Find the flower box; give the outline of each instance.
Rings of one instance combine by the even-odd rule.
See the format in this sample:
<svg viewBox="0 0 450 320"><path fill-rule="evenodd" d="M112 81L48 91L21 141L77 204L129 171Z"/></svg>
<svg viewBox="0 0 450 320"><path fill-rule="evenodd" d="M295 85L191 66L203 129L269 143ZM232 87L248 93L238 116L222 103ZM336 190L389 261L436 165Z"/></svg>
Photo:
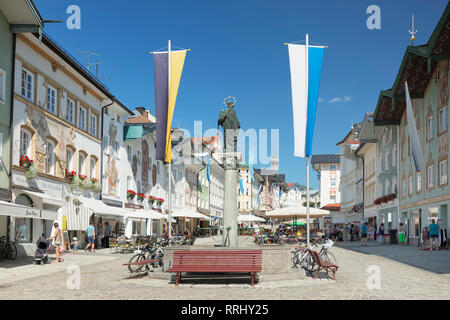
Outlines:
<svg viewBox="0 0 450 320"><path fill-rule="evenodd" d="M133 200L135 198L136 194L136 192L132 190L127 190L127 199L129 200Z"/></svg>
<svg viewBox="0 0 450 320"><path fill-rule="evenodd" d="M146 198L145 194L143 193L137 193L137 200L141 202Z"/></svg>

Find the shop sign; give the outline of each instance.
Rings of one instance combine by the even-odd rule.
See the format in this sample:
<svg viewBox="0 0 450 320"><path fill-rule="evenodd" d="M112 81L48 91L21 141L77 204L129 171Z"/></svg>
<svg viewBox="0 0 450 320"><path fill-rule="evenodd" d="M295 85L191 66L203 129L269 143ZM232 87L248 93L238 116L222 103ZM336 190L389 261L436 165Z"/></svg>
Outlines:
<svg viewBox="0 0 450 320"><path fill-rule="evenodd" d="M125 203L125 208L138 209L144 209L144 206L135 204Z"/></svg>
<svg viewBox="0 0 450 320"><path fill-rule="evenodd" d="M102 198L102 201L106 204L110 206L118 207L122 208L122 203L123 205L122 201L115 200L106 198Z"/></svg>

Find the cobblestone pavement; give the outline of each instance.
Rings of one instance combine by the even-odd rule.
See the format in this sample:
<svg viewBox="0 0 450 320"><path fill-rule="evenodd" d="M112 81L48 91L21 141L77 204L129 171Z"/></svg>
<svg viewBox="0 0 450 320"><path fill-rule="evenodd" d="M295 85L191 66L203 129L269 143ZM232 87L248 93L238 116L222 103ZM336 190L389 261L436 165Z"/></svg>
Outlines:
<svg viewBox="0 0 450 320"><path fill-rule="evenodd" d="M355 243L344 243L332 249L340 267L337 276L337 281L330 280L325 277L316 281L309 277L304 280L291 280L271 282L261 282L252 288L248 283L248 278L235 281L218 282L210 280L199 283L187 282L176 287L167 280L152 279L148 277L130 279L126 267L121 265L128 260L129 255L97 254L93 256L89 254L72 257L68 254L64 263L45 266L32 266L28 265L15 268L3 269L0 263L0 299L178 299L234 299L238 300L249 299L312 299L450 299L450 274L448 270L450 259L450 250L435 252L421 251L414 247L403 248L395 245L360 247ZM79 265L81 278L80 289L68 289L67 284L73 275L67 273L67 268L71 265ZM376 274L369 274L367 270L379 270L379 290L376 281L372 281ZM4 271L11 273L15 270L16 277L3 276ZM432 272L422 266L432 265ZM373 289L368 288L368 282Z"/></svg>

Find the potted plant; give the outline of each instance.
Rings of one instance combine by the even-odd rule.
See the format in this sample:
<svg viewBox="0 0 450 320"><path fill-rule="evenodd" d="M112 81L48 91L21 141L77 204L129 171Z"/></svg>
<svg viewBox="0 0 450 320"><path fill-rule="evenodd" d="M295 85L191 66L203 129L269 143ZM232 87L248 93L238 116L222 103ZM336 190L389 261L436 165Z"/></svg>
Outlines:
<svg viewBox="0 0 450 320"><path fill-rule="evenodd" d="M148 202L150 207L153 207L154 202L156 201L156 197L150 195L148 198Z"/></svg>
<svg viewBox="0 0 450 320"><path fill-rule="evenodd" d="M144 193L137 193L137 200L140 202L142 202L146 197Z"/></svg>
<svg viewBox="0 0 450 320"><path fill-rule="evenodd" d="M91 190L95 193L99 193L101 190L101 185L98 179L96 178L92 178L90 179L91 181Z"/></svg>
<svg viewBox="0 0 450 320"><path fill-rule="evenodd" d="M127 190L127 199L129 200L133 200L136 195L136 192L132 190Z"/></svg>
<svg viewBox="0 0 450 320"><path fill-rule="evenodd" d="M85 175L78 175L79 179L80 179L80 183L79 184L81 189L85 191L90 190L92 186L92 184L91 179L90 179Z"/></svg>
<svg viewBox="0 0 450 320"><path fill-rule="evenodd" d="M19 165L25 169L25 176L27 180L31 180L35 178L36 177L38 173L38 169L34 161L32 160L27 156L21 155L19 161Z"/></svg>
<svg viewBox="0 0 450 320"><path fill-rule="evenodd" d="M65 179L68 180L72 187L78 186L80 180L76 172L75 171L71 171L69 172L66 168L65 173Z"/></svg>
<svg viewBox="0 0 450 320"><path fill-rule="evenodd" d="M164 202L164 199L160 198L158 198L156 199L157 205L159 207L159 209Z"/></svg>

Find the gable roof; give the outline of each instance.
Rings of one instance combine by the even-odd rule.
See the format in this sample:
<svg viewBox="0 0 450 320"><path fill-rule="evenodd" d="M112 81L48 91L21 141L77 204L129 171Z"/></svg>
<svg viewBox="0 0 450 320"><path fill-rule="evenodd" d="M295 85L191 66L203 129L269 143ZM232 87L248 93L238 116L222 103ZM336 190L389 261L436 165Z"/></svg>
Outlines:
<svg viewBox="0 0 450 320"><path fill-rule="evenodd" d="M414 46L408 46L404 54L400 67L391 90L381 90L374 115L374 125L392 125L399 124L406 105L404 85L407 81L411 99L423 98L426 88L435 70L439 60L448 60L450 56L450 1L446 7L439 21L426 45Z"/></svg>

